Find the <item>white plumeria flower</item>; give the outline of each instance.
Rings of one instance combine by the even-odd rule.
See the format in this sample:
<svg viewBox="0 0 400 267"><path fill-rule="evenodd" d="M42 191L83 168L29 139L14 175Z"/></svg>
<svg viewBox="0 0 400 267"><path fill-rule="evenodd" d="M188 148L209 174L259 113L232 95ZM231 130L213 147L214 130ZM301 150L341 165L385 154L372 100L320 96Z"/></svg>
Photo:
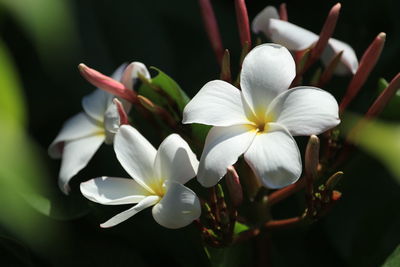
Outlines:
<svg viewBox="0 0 400 267"><path fill-rule="evenodd" d="M252 22L252 30L256 33L262 32L275 43L281 44L292 51L301 51L311 47L313 45L318 41L319 37L318 35L312 32L286 21L280 20L276 8L272 6L268 6L256 16ZM347 44L334 38L330 38L327 46L323 52L321 59L325 65L328 65L335 56L342 51L341 61L339 63L334 74L343 75L350 73L354 74L358 67L358 61L354 50Z"/></svg>
<svg viewBox="0 0 400 267"><path fill-rule="evenodd" d="M48 148L49 155L53 158L62 158L59 176L59 185L62 191L67 194L70 189L68 184L72 177L85 167L103 142L110 144L112 143L114 136L120 125L120 120L117 108L113 102L114 96L102 90L98 89L92 93L84 97L82 100L83 111L74 116L65 122L60 132ZM112 76L113 79L124 82L128 88L133 89L134 80L138 75L138 71L150 79L150 75L145 66L139 62L134 62L127 66L125 64L119 67ZM129 112L130 105L126 100L121 100L126 111Z"/></svg>
<svg viewBox="0 0 400 267"><path fill-rule="evenodd" d="M264 44L254 48L244 59L240 79L241 91L230 84L220 80L215 80L207 83L187 105L184 110L183 123L200 123L214 126L208 134L200 161L197 179L203 186L208 187L215 185L227 172L227 167L235 163L240 155L244 154L244 158L265 186L272 188L280 188L295 182L299 178L302 171L301 157L296 143L292 136L303 135L319 134L337 125L340 121L338 117L338 105L334 97L327 92L315 87L298 87L287 90L295 76L295 63L290 53L285 47L275 44Z"/></svg>
<svg viewBox="0 0 400 267"><path fill-rule="evenodd" d="M199 164L195 154L191 150L187 143L178 134L171 134L160 145L158 151L136 130L131 126L123 125L115 136L114 149L120 163L133 179L106 177L96 178L80 184L80 188L83 195L90 200L104 205L137 204L131 208L115 216L101 225L101 227L112 227L126 220L142 210L154 205L152 212L155 221L164 227L174 229L184 227L200 216L201 210L199 199L193 191L183 185L195 176Z"/></svg>

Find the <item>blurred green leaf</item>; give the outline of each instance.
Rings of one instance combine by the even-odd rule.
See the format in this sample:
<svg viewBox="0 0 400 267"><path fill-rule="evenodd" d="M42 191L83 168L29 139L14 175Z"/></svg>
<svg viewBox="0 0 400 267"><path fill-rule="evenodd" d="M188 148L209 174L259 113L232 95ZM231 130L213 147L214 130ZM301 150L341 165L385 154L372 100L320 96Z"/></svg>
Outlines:
<svg viewBox="0 0 400 267"><path fill-rule="evenodd" d="M383 267L396 267L400 266L400 244L391 255L390 255L382 266Z"/></svg>
<svg viewBox="0 0 400 267"><path fill-rule="evenodd" d="M348 137L349 141L358 146L380 160L390 170L400 184L400 166L399 162L400 154L400 124L388 123L377 120L365 121L361 121L361 118L357 116L347 114L346 118L342 124L343 133Z"/></svg>
<svg viewBox="0 0 400 267"><path fill-rule="evenodd" d="M61 58L68 59L69 51L74 51L73 47L76 45L78 39L71 13L70 1L66 0L0 0L0 8L10 12L16 18L27 33L34 41L37 49L40 53L42 58L48 61L58 60Z"/></svg>
<svg viewBox="0 0 400 267"><path fill-rule="evenodd" d="M42 242L45 238L51 236L54 229L48 221L44 221L44 217L31 206L33 205L44 212L48 209L41 206L42 203L36 201L43 187L47 175L38 157L36 148L25 135L22 129L18 126L5 120L0 119L0 123L2 126L0 133L0 163L0 201L8 204L0 206L0 224L26 242L34 245L38 242ZM46 228L46 234L43 234L39 237L38 229Z"/></svg>
<svg viewBox="0 0 400 267"><path fill-rule="evenodd" d="M177 83L169 76L157 68L151 67L150 69L157 71L157 75L151 79L150 84L143 83L138 90L140 94L148 98L158 105L171 107L171 111L175 111L173 105L176 103L179 112L181 113L186 105L190 99ZM181 114L175 114L179 117L181 117ZM162 92L157 92L158 89L162 90ZM167 95L165 96L161 95L164 93Z"/></svg>
<svg viewBox="0 0 400 267"><path fill-rule="evenodd" d="M22 92L16 70L11 58L3 42L0 40L0 105L0 114L3 120L7 120L7 122L12 123L16 123L19 125L25 125L26 118L25 117L25 104L22 97Z"/></svg>

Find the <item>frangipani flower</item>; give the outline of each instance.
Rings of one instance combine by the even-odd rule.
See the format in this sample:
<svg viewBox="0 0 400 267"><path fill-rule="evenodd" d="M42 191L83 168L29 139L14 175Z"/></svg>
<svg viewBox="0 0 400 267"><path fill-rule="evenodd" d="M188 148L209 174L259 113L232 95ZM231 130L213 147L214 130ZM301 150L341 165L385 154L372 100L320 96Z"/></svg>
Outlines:
<svg viewBox="0 0 400 267"><path fill-rule="evenodd" d="M114 149L120 163L133 179L106 177L95 178L81 184L81 193L90 200L104 205L137 204L131 208L115 216L100 226L103 227L112 227L126 220L142 210L151 206L154 219L162 226L173 229L183 227L189 224L200 216L201 210L199 199L193 191L183 185L197 174L198 163L197 158L188 145L178 134L170 134L160 145L158 151L136 130L131 126L123 125L115 136Z"/></svg>
<svg viewBox="0 0 400 267"><path fill-rule="evenodd" d="M318 88L305 86L287 90L295 76L295 63L290 53L285 47L275 44L264 44L254 48L244 59L240 79L241 91L230 84L220 80L215 80L207 83L187 105L184 110L183 123L200 123L214 126L208 134L198 170L198 180L202 185L207 187L215 185L227 172L227 167L235 163L240 155L244 154L244 158L266 187L273 188L280 188L295 182L299 177L302 171L301 157L296 143L292 136L303 135L319 134L337 125L340 121L338 117L338 105L334 97L328 93Z"/></svg>
<svg viewBox="0 0 400 267"><path fill-rule="evenodd" d="M115 96L97 88L93 93L84 97L82 101L83 111L74 116L65 122L61 131L49 147L48 151L51 157L56 158L62 158L61 166L59 174L59 185L62 191L67 194L70 190L68 184L71 178L86 166L103 142L110 144L112 143L114 136L120 125L120 120L116 105L112 101ZM119 67L112 76L113 79L122 81L128 88L132 89L134 80L138 75L138 71L150 79L150 75L144 65L138 62L134 62L127 66L125 64ZM127 113L130 109L130 105L126 100L121 100Z"/></svg>
<svg viewBox="0 0 400 267"><path fill-rule="evenodd" d="M272 6L268 6L256 16L252 22L252 30L256 33L262 32L275 43L281 44L292 51L301 51L310 48L318 41L319 37L318 35L314 33L284 20L280 20L276 8ZM322 55L322 60L325 65L328 65L334 57L334 56L343 51L340 61L335 71L336 74L343 75L350 73L354 74L358 67L358 61L354 50L347 44L334 38L330 38L326 47Z"/></svg>

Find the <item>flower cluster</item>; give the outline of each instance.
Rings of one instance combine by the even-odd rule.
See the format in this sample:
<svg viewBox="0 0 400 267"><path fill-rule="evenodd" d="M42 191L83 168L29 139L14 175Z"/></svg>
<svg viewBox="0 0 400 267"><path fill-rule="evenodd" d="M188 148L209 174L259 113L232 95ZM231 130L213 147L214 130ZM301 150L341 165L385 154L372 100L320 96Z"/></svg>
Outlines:
<svg viewBox="0 0 400 267"><path fill-rule="evenodd" d="M337 168L346 158L349 150L343 149L335 132L343 112L362 86L378 57L383 46L384 34L379 35L358 63L354 50L344 42L331 38L341 5L334 5L319 36L287 21L287 13L284 5L280 13L273 7L267 7L256 16L251 25L254 33L262 33L273 42L251 47L250 25L244 1L235 0L239 29L244 55L240 63L238 79L232 80L229 51L224 51L210 2L200 1L205 25L221 69L221 79L207 82L190 101L170 77L158 70L158 76L152 77L144 64L137 62L120 66L111 78L82 64L78 67L83 77L97 88L93 93L83 98L83 111L67 121L49 148L50 156L62 159L59 177L60 188L67 194L70 190L69 181L85 167L103 142L113 144L116 157L131 178L99 177L80 183L80 192L89 200L106 205L136 204L102 224L101 227L112 227L126 220L142 210L152 206L152 214L156 222L165 227L173 229L184 227L195 221L207 243L214 245L225 245L234 241L233 230L238 221L238 209L244 197L248 197L249 203L268 208L305 186L307 206L303 215L283 222L261 216L259 225L272 229L281 225L320 218L341 196L334 188L342 173ZM140 132L136 124L130 125L128 115L132 108L140 115L164 129L161 134L166 136L157 150ZM320 87L328 82L333 74L354 75L340 106L334 96ZM376 116L393 94L393 86L389 86L374 104L367 116ZM308 86L302 75L317 63L320 57L325 67ZM310 136L304 159L304 173L301 153L294 136ZM211 188L208 196L197 196L195 192L199 185L190 182L191 189L184 185L195 177L202 187ZM203 144L198 135L200 125L212 126ZM251 228L245 234L256 235L260 232L258 228ZM317 178L328 177L319 186L315 186ZM229 190L230 200L226 201L224 190ZM226 186L222 188L220 180L225 176ZM324 155L319 156L320 145L324 147ZM200 150L197 156L193 151L195 147ZM240 223L246 224L246 218L242 218Z"/></svg>

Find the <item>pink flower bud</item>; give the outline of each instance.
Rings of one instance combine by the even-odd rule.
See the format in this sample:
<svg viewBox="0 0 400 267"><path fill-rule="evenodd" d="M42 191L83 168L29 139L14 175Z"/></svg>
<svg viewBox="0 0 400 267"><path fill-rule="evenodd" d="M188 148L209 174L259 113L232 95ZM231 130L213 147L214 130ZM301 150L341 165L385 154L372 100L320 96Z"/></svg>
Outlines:
<svg viewBox="0 0 400 267"><path fill-rule="evenodd" d="M341 102L339 108L341 113L343 113L347 107L354 98L356 96L367 79L372 70L375 66L381 54L386 38L386 34L382 32L377 36L365 52L362 57L357 71L353 77L347 89L346 93Z"/></svg>
<svg viewBox="0 0 400 267"><path fill-rule="evenodd" d="M250 30L249 21L245 0L235 0L235 5L237 21L240 38L242 47L248 46L251 47L251 41Z"/></svg>
<svg viewBox="0 0 400 267"><path fill-rule="evenodd" d="M78 67L81 74L87 81L93 85L118 97L120 97L132 103L138 103L137 97L134 91L127 88L121 83L93 69L86 66L85 64L81 63Z"/></svg>

